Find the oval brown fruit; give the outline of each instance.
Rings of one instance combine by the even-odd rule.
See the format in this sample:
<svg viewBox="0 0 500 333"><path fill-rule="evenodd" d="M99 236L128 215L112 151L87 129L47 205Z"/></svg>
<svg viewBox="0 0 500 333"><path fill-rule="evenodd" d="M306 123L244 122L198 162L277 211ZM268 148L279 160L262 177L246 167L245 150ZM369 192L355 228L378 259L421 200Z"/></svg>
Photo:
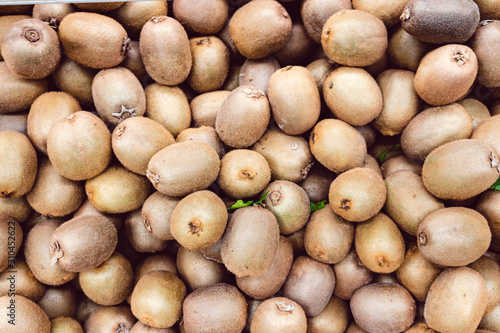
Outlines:
<svg viewBox="0 0 500 333"><path fill-rule="evenodd" d="M266 300L259 305L253 315L250 328L250 333L263 333L268 332L285 333L305 333L307 330L307 320L305 312L299 304L288 298L284 297L274 297Z"/></svg>
<svg viewBox="0 0 500 333"><path fill-rule="evenodd" d="M2 332L17 333L33 332L46 333L51 333L51 327L49 319L43 310L37 304L25 297L18 295L13 297L5 296L0 297L0 305L3 310L4 319L0 321L0 329ZM15 310L9 310L10 305Z"/></svg>

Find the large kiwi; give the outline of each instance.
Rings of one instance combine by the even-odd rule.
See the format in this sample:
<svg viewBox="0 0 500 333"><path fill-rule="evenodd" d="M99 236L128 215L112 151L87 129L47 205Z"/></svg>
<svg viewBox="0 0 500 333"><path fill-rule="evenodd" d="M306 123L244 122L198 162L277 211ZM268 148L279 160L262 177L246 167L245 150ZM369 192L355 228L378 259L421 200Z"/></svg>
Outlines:
<svg viewBox="0 0 500 333"><path fill-rule="evenodd" d="M388 178L391 174L400 171L409 171L414 173L417 175L421 176L422 168L421 164L411 160L407 157L403 155L398 155L400 156L393 157L384 161L380 167L384 179Z"/></svg>
<svg viewBox="0 0 500 333"><path fill-rule="evenodd" d="M395 0L389 1L385 3L375 2L368 0L353 0L352 7L353 5L353 9L366 11L374 15L383 21L384 24L388 27L392 27L399 23L399 18L408 0Z"/></svg>
<svg viewBox="0 0 500 333"><path fill-rule="evenodd" d="M472 118L472 128L473 130L482 122L490 118L491 116L490 112L484 103L474 98L467 98L462 100L458 103L464 107Z"/></svg>
<svg viewBox="0 0 500 333"><path fill-rule="evenodd" d="M333 269L336 280L335 286L333 294L338 297L344 300L349 300L357 289L372 282L373 276L373 272L372 272L362 264L354 248L352 248L350 252L339 262L333 265Z"/></svg>
<svg viewBox="0 0 500 333"><path fill-rule="evenodd" d="M496 115L481 122L472 133L471 139L476 139L491 144L496 151L498 156L500 153L500 135L497 130L500 123L500 115Z"/></svg>
<svg viewBox="0 0 500 333"><path fill-rule="evenodd" d="M49 319L42 309L34 302L20 295L15 296L4 296L0 297L0 305L4 319L0 321L0 329L2 332L21 333L28 332L51 333L51 327Z"/></svg>
<svg viewBox="0 0 500 333"><path fill-rule="evenodd" d="M291 299L284 297L274 297L266 300L259 305L253 316L250 328L250 333L263 333L272 331L278 333L305 333L308 329L306 314L300 305Z"/></svg>
<svg viewBox="0 0 500 333"><path fill-rule="evenodd" d="M177 0L172 6L174 17L189 30L201 34L212 34L216 33L223 28L228 16L228 3L223 0L217 0L201 1L194 3L188 0Z"/></svg>
<svg viewBox="0 0 500 333"><path fill-rule="evenodd" d="M326 22L332 15L341 10L347 10L352 9L352 3L348 0L338 0L325 2L321 0L304 0L301 4L301 17L305 28L309 36L317 43L321 43L321 35L323 27Z"/></svg>
<svg viewBox="0 0 500 333"><path fill-rule="evenodd" d="M27 15L2 15L0 18L0 61L4 61L2 56L1 51L2 40L4 35L9 29L11 25L19 21L26 19L30 19L31 17Z"/></svg>

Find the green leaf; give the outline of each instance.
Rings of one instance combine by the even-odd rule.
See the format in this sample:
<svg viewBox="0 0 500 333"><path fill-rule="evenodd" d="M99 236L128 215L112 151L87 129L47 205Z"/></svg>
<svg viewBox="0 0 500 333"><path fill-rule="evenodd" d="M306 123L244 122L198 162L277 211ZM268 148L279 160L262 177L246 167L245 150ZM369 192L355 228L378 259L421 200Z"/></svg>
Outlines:
<svg viewBox="0 0 500 333"><path fill-rule="evenodd" d="M265 199L269 193L269 191L267 191L262 197L259 201L258 201L253 204L261 204Z"/></svg>
<svg viewBox="0 0 500 333"><path fill-rule="evenodd" d="M251 201L244 202L244 201L240 199L236 201L233 205L227 208L228 210L232 210L245 207L254 204L261 204L265 199L267 196L269 192L268 190L262 197L259 201L255 202L250 200Z"/></svg>
<svg viewBox="0 0 500 333"><path fill-rule="evenodd" d="M378 156L379 161L382 163L385 161L386 157L386 156L389 152L394 151L401 149L401 145L399 144L395 144L394 146L381 152Z"/></svg>
<svg viewBox="0 0 500 333"><path fill-rule="evenodd" d="M317 203L310 202L310 209L311 213L312 213L325 207L327 201L325 200L324 200Z"/></svg>
<svg viewBox="0 0 500 333"><path fill-rule="evenodd" d="M490 187L490 189L498 191L500 191L500 176L495 183Z"/></svg>

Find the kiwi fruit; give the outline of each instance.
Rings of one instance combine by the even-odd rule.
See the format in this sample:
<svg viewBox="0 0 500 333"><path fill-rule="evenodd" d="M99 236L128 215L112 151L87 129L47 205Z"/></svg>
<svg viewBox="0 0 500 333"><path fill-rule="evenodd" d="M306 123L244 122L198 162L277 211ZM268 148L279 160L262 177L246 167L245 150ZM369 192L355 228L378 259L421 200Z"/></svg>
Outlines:
<svg viewBox="0 0 500 333"><path fill-rule="evenodd" d="M306 178L314 162L308 143L302 136L292 136L285 133L278 129L271 128L266 130L260 139L253 145L252 149L262 155L267 161L271 170L271 175L272 179L282 180L286 180L298 183Z"/></svg>
<svg viewBox="0 0 500 333"><path fill-rule="evenodd" d="M134 325L130 331L130 333L176 333L177 331L173 328L166 328L160 329L151 327L142 323L143 322L137 321Z"/></svg>
<svg viewBox="0 0 500 333"><path fill-rule="evenodd" d="M92 93L94 104L99 115L108 125L116 125L125 119L132 117L145 115L146 107L146 97L144 91L140 82L134 74L126 68L122 67L117 67L109 69L104 69L98 72L94 78L92 84Z"/></svg>
<svg viewBox="0 0 500 333"><path fill-rule="evenodd" d="M394 30L388 41L387 54L389 59L396 67L409 70L415 72L423 56L430 50L431 46L426 43L421 41L410 34L400 26Z"/></svg>
<svg viewBox="0 0 500 333"><path fill-rule="evenodd" d="M300 21L292 21L292 30L290 39L286 43L282 48L277 51L274 55L279 62L284 66L293 65L299 65L303 63L308 57L313 49L315 48L316 44L309 36L302 22Z"/></svg>
<svg viewBox="0 0 500 333"><path fill-rule="evenodd" d="M208 126L200 126L184 129L177 137L175 142L194 141L199 141L204 142L208 144L216 151L221 159L225 154L225 149L221 141L218 136L216 131L214 127Z"/></svg>
<svg viewBox="0 0 500 333"><path fill-rule="evenodd" d="M120 65L126 68L132 72L140 81L142 83L148 79L148 75L144 66L140 52L140 47L138 41L130 41L128 50L127 55L123 62Z"/></svg>
<svg viewBox="0 0 500 333"><path fill-rule="evenodd" d="M51 333L84 333L83 329L80 323L76 320L71 317L61 317L63 316L52 319L50 322L51 326Z"/></svg>
<svg viewBox="0 0 500 333"><path fill-rule="evenodd" d="M153 16L166 16L168 12L168 3L164 1L126 1L115 10L110 15L121 24L132 38L138 39L141 30L145 23Z"/></svg>
<svg viewBox="0 0 500 333"><path fill-rule="evenodd" d="M353 0L352 5L353 9L358 10L362 10L370 13L381 19L384 24L388 27L392 27L399 23L399 18L405 7L407 0L397 0L389 1L383 4L370 1L366 0Z"/></svg>
<svg viewBox="0 0 500 333"><path fill-rule="evenodd" d="M64 17L71 13L75 12L75 8L72 4L68 3L49 3L45 4L34 4L32 15L34 19L38 19L42 21L47 22L52 29L57 29L60 23Z"/></svg>
<svg viewBox="0 0 500 333"><path fill-rule="evenodd" d="M391 273L395 271L400 267L404 260L405 254L405 245L403 237L400 230L392 219L383 213L379 213L370 219L356 225L354 242L356 251L363 265L375 273Z"/></svg>
<svg viewBox="0 0 500 333"><path fill-rule="evenodd" d="M9 263L9 267L0 273L0 296L8 296L12 297L13 293L16 295L24 296L32 301L37 302L44 293L46 289L46 286L36 279L23 258L17 258Z"/></svg>
<svg viewBox="0 0 500 333"><path fill-rule="evenodd" d="M400 171L409 171L414 173L417 175L421 176L422 170L422 166L421 164L411 160L405 155L398 155L400 156L393 157L385 160L380 167L384 179L388 178L391 174Z"/></svg>
<svg viewBox="0 0 500 333"><path fill-rule="evenodd" d="M352 9L352 3L348 0L338 0L325 2L321 0L302 0L300 11L302 20L305 28L309 36L317 43L321 43L321 36L323 27L328 19L334 14L339 11Z"/></svg>
<svg viewBox="0 0 500 333"><path fill-rule="evenodd" d="M269 123L271 111L268 99L263 91L249 85L243 85L233 90L222 103L216 117L215 129L221 140L227 145L234 148L247 148L254 144L264 133Z"/></svg>
<svg viewBox="0 0 500 333"><path fill-rule="evenodd" d="M21 333L28 332L51 333L51 327L49 319L42 309L37 304L25 297L20 295L15 295L13 296L4 296L0 297L0 306L3 310L3 314L7 317L0 321L0 330L4 332Z"/></svg>
<svg viewBox="0 0 500 333"><path fill-rule="evenodd" d="M103 121L98 116L86 111L78 111L55 122L50 129L47 138L47 153L52 164L58 173L71 180L79 181L88 179L96 176L106 169L111 159L112 148L111 147L111 134Z"/></svg>
<svg viewBox="0 0 500 333"><path fill-rule="evenodd" d="M321 102L319 93L314 78L309 70L301 66L288 66L274 72L269 81L268 92L269 104L270 102L273 117L280 129L287 134L292 135L300 135L312 128L319 118L321 107Z"/></svg>
<svg viewBox="0 0 500 333"><path fill-rule="evenodd" d="M350 302L350 306L354 320L359 327L370 332L399 332L404 331L412 325L416 314L416 304L410 293L403 287L396 283L374 283L359 288L353 295Z"/></svg>
<svg viewBox="0 0 500 333"><path fill-rule="evenodd" d="M148 230L145 226L144 221L142 214L141 209L137 209L137 210L130 212L125 219L125 230L126 236L130 244L135 251L142 253L149 253L161 251L165 249L168 245L168 241L154 237Z"/></svg>
<svg viewBox="0 0 500 333"><path fill-rule="evenodd" d="M465 97L475 80L478 69L478 64L477 57L472 49L467 46L458 44L448 44L437 48L427 53L421 60L414 77L414 87L419 96L427 103L434 106L450 104Z"/></svg>
<svg viewBox="0 0 500 333"><path fill-rule="evenodd" d="M20 223L22 223L28 220L32 212L32 209L27 200L25 196L15 198L0 198L0 214L4 214L9 216Z"/></svg>
<svg viewBox="0 0 500 333"><path fill-rule="evenodd" d="M87 107L93 106L92 89L92 81L97 72L97 70L85 67L65 56L64 56L61 61L58 68L53 72L52 77L57 88L75 97L82 106Z"/></svg>
<svg viewBox="0 0 500 333"><path fill-rule="evenodd" d="M166 16L154 16L143 25L139 41L140 45L140 50L146 70L153 80L160 84L173 86L182 83L188 76L192 66L192 59L188 36L183 26L176 19Z"/></svg>
<svg viewBox="0 0 500 333"><path fill-rule="evenodd" d="M378 162L374 157L368 154L366 157L363 167L364 168L370 169L382 177L383 176L382 171Z"/></svg>
<svg viewBox="0 0 500 333"><path fill-rule="evenodd" d="M473 35L478 25L480 17L479 8L475 2L466 0L454 0L450 1L446 0L433 1L421 0L412 0L406 3L400 18L402 27L409 33L424 42L439 44L464 43Z"/></svg>
<svg viewBox="0 0 500 333"><path fill-rule="evenodd" d="M200 126L206 126L215 127L216 117L221 105L230 92L226 90L218 90L214 91L200 94L195 97L190 103L190 107L192 116L193 126L197 127Z"/></svg>
<svg viewBox="0 0 500 333"><path fill-rule="evenodd" d="M326 78L338 65L333 64L332 62L326 59L322 58L309 63L306 67L313 75L320 93L322 94L324 82Z"/></svg>
<svg viewBox="0 0 500 333"><path fill-rule="evenodd" d="M373 272L366 268L360 260L354 248L353 247L343 259L332 266L335 276L335 281L336 279L333 295L344 300L349 300L357 289L372 282L373 276Z"/></svg>
<svg viewBox="0 0 500 333"><path fill-rule="evenodd" d="M500 123L500 115L496 115L489 118L480 123L472 133L471 139L475 139L491 144L497 153L497 157L500 152L500 136L496 130L496 129Z"/></svg>
<svg viewBox="0 0 500 333"><path fill-rule="evenodd" d="M115 20L107 16L101 14L89 12L77 12L66 15L61 22L58 29L60 43L65 54L73 60L86 67L99 69L115 67L123 61L126 55L128 44L130 40L125 29ZM84 30L85 34L81 35Z"/></svg>
<svg viewBox="0 0 500 333"><path fill-rule="evenodd" d="M487 305L487 287L482 277L478 272L466 267L460 267L458 268L449 268L440 273L432 284L426 299L424 311L424 317L427 324L432 328L440 332L472 332L478 327Z"/></svg>
<svg viewBox="0 0 500 333"><path fill-rule="evenodd" d="M498 331L500 327L500 304L495 307L495 308L490 314L484 315L480 322L479 327L480 328L487 330Z"/></svg>
<svg viewBox="0 0 500 333"><path fill-rule="evenodd" d="M108 12L116 9L123 5L124 2L111 2L113 3L105 2L94 2L92 3L75 3L75 6L79 9L83 11L96 12Z"/></svg>
<svg viewBox="0 0 500 333"><path fill-rule="evenodd" d="M0 131L0 147L2 147L0 154L0 170L2 170L0 177L0 198L17 198L22 196L31 190L35 182L37 173L37 154L31 142L25 135L15 131Z"/></svg>
<svg viewBox="0 0 500 333"><path fill-rule="evenodd" d="M219 32L223 27L228 17L228 2L221 0L216 0L202 1L195 3L185 0L177 0L172 6L174 17L190 31L202 34L213 34Z"/></svg>
<svg viewBox="0 0 500 333"><path fill-rule="evenodd" d="M305 312L299 304L288 298L284 297L274 297L266 300L259 305L253 316L250 328L251 333L277 332L282 333L288 332L293 333L304 333L308 331L308 325Z"/></svg>
<svg viewBox="0 0 500 333"><path fill-rule="evenodd" d="M218 283L213 285L197 289L191 293L186 297L182 306L184 328L186 333L200 332L198 333L219 332L236 333L242 331L245 326L247 317L247 303L244 297L235 286L223 283Z"/></svg>
<svg viewBox="0 0 500 333"><path fill-rule="evenodd" d="M90 316L84 321L84 330L89 333L112 332L129 332L136 322L137 320L132 313L129 307L121 305L123 306L117 306L101 307L90 314Z"/></svg>
<svg viewBox="0 0 500 333"><path fill-rule="evenodd" d="M222 242L224 237L222 237L218 242L213 245L209 247L200 249L200 251L204 256L206 258L210 260L214 261L218 263L223 263L221 254Z"/></svg>
<svg viewBox="0 0 500 333"><path fill-rule="evenodd" d="M331 183L335 178L335 175L330 171L319 164L315 164L311 169L307 176L299 185L304 189L308 196L310 201L316 203L328 199L329 188Z"/></svg>
<svg viewBox="0 0 500 333"><path fill-rule="evenodd" d="M152 156L165 147L175 142L173 135L164 127L157 122L149 118L143 117L130 117L119 123L115 128L112 134L112 146L113 152L122 165L132 172L142 175L146 175L147 165Z"/></svg>
<svg viewBox="0 0 500 333"><path fill-rule="evenodd" d="M139 281L141 277L153 271L166 271L178 275L177 262L170 255L164 254L154 254L147 257L138 263L134 270L134 286Z"/></svg>
<svg viewBox="0 0 500 333"><path fill-rule="evenodd" d="M57 265L64 270L70 272L79 272L94 268L100 265L110 257L115 249L118 240L116 228L107 218L95 215L87 215L74 218L64 223L55 230L50 241L49 250L52 265Z"/></svg>
<svg viewBox="0 0 500 333"><path fill-rule="evenodd" d="M485 104L478 100L474 98L467 98L457 102L464 107L472 118L472 128L473 130L482 122L490 118L491 114Z"/></svg>
<svg viewBox="0 0 500 333"><path fill-rule="evenodd" d="M186 287L182 280L172 273L164 271L154 271L145 275L141 278L133 289L131 301L131 309L134 316L146 325L156 328L168 328L174 325L180 319L184 301L187 292ZM151 302L151 299L156 299L158 302ZM186 321L186 313L184 313L184 321Z"/></svg>
<svg viewBox="0 0 500 333"><path fill-rule="evenodd" d="M262 58L272 54L280 49L284 46L291 36L292 28L292 21L285 7L275 0L259 0L249 2L236 10L229 23L229 27L230 35L240 53L247 58L252 59Z"/></svg>
<svg viewBox="0 0 500 333"><path fill-rule="evenodd" d="M497 292L500 288L500 271L499 264L493 259L484 255L474 262L467 266L480 273L485 281L487 287L488 297L488 301L484 315L490 314L500 302L500 294Z"/></svg>
<svg viewBox="0 0 500 333"><path fill-rule="evenodd" d="M484 142L472 139L463 139L450 142L439 147L432 151L425 159L422 170L422 177L424 185L430 193L437 197L442 199L463 200L473 197L481 193L490 187L497 179L500 174L500 168L498 165L498 158L495 154L493 147L489 144Z"/></svg>
<svg viewBox="0 0 500 333"><path fill-rule="evenodd" d="M362 135L353 127L342 120L334 119L323 119L315 125L310 135L309 144L312 153L316 160L328 169L338 174L350 169L363 166L367 152L367 148L366 143Z"/></svg>
<svg viewBox="0 0 500 333"><path fill-rule="evenodd" d="M499 239L500 239L500 211L499 207L500 199L500 191L488 190L480 195L476 205L475 210L482 214L487 220L493 237Z"/></svg>
<svg viewBox="0 0 500 333"><path fill-rule="evenodd" d="M3 37L5 34L9 29L11 25L19 21L26 19L30 19L31 17L32 16L24 15L4 15L0 16L0 61L4 60L1 53L1 48ZM34 17L32 18L36 18L38 17Z"/></svg>
<svg viewBox="0 0 500 333"><path fill-rule="evenodd" d="M386 197L386 187L383 179L381 175L369 168L353 168L337 176L330 186L329 193L329 204L331 208L336 214L345 219L352 222L361 222L369 219L379 212L384 205Z"/></svg>
<svg viewBox="0 0 500 333"><path fill-rule="evenodd" d="M237 209L230 217L226 230L222 239L221 256L223 262L227 269L238 277L257 277L267 272L272 264L279 245L279 227L275 216L267 209L257 206L251 206Z"/></svg>
<svg viewBox="0 0 500 333"><path fill-rule="evenodd" d="M425 322L426 321L418 321L416 320L414 324L404 332L407 333L437 333L437 332L428 326Z"/></svg>
<svg viewBox="0 0 500 333"><path fill-rule="evenodd" d="M385 178L385 183L387 191L387 197L384 206L386 212L398 225L401 229L410 234L416 236L418 227L421 222L428 214L444 207L444 203L427 191L420 176L411 171L405 170L401 170L390 174Z"/></svg>
<svg viewBox="0 0 500 333"><path fill-rule="evenodd" d="M78 293L76 289L69 284L66 284L62 286L52 287L48 287L43 294L43 296L36 303L42 308L49 318L51 320L58 317L63 316L70 317L75 316L78 302Z"/></svg>
<svg viewBox="0 0 500 333"><path fill-rule="evenodd" d="M113 223L117 230L120 230L123 225L123 219L121 215L116 215L104 213L98 210L92 205L88 199L87 198L73 214L73 217L76 217L84 215L99 215L103 216L107 218Z"/></svg>
<svg viewBox="0 0 500 333"><path fill-rule="evenodd" d="M323 311L316 316L307 319L308 328L308 332L312 333L331 332L345 332L350 322L350 310L347 302L333 295L329 302Z"/></svg>
<svg viewBox="0 0 500 333"><path fill-rule="evenodd" d="M258 89L264 91L267 95L268 91L269 81L271 77L277 70L281 68L280 63L272 56L268 56L263 58L257 59L246 59L242 66L241 66L238 78L239 85L250 85Z"/></svg>
<svg viewBox="0 0 500 333"><path fill-rule="evenodd" d="M10 130L18 132L22 134L27 135L27 122L28 114L23 112L22 113L0 114L0 131Z"/></svg>
<svg viewBox="0 0 500 333"><path fill-rule="evenodd" d="M174 238L170 231L170 222L171 216L175 207L180 200L179 198L168 196L156 191L147 198L144 202L141 209L141 213L143 220L144 226L148 232L156 238L163 240L173 240Z"/></svg>
<svg viewBox="0 0 500 333"><path fill-rule="evenodd" d="M500 34L500 21L494 20L485 20L480 23L473 36L470 43L478 59L478 70L477 81L481 84L487 87L500 87L500 81L497 76L498 69L491 54L495 52L499 48L498 44L494 42Z"/></svg>
<svg viewBox="0 0 500 333"><path fill-rule="evenodd" d="M350 223L344 220L334 213L330 207L326 206L312 214L306 226L304 237L304 245L308 255L320 262L328 264L334 264L342 260L346 256L350 249L354 239L354 226Z"/></svg>

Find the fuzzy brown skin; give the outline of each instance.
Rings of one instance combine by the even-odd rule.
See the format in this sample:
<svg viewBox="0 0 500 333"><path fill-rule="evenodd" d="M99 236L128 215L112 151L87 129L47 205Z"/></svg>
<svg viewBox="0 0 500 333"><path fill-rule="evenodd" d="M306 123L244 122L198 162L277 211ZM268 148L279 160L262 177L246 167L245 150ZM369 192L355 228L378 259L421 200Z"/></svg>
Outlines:
<svg viewBox="0 0 500 333"><path fill-rule="evenodd" d="M290 65L298 65L304 63L310 55L311 51L315 48L316 44L308 35L306 30L302 22L297 21L292 23L292 33L290 38L284 46L279 50L274 55L279 62L285 66Z"/></svg>
<svg viewBox="0 0 500 333"><path fill-rule="evenodd" d="M138 40L142 28L149 19L154 16L166 16L168 12L168 2L162 1L131 1L125 3L117 9L111 13L111 16L117 20L127 31L130 37Z"/></svg>
<svg viewBox="0 0 500 333"><path fill-rule="evenodd" d="M475 209L483 215L488 221L493 237L500 239L500 191L487 190L480 196Z"/></svg>
<svg viewBox="0 0 500 333"><path fill-rule="evenodd" d="M500 125L500 115L496 115L487 119L480 123L472 133L471 139L476 139L490 144L494 148L497 153L497 157L500 153L500 134L497 130Z"/></svg>
<svg viewBox="0 0 500 333"><path fill-rule="evenodd" d="M488 297L488 301L487 306L485 312L485 316L493 312L493 311L500 302L500 293L497 292L500 288L500 269L499 265L495 260L487 256L483 256L477 260L469 265L468 267L480 273L485 281L487 287Z"/></svg>
<svg viewBox="0 0 500 333"><path fill-rule="evenodd" d="M75 217L83 215L100 215L105 217L109 219L115 226L118 231L122 227L124 222L122 216L118 215L108 214L100 211L95 208L90 202L87 198L81 205L73 214L73 217Z"/></svg>
<svg viewBox="0 0 500 333"><path fill-rule="evenodd" d="M120 64L124 67L128 69L142 82L147 78L147 72L143 63L141 54L140 53L140 47L138 41L130 41L129 47L125 60ZM132 3L131 1L127 3Z"/></svg>
<svg viewBox="0 0 500 333"><path fill-rule="evenodd" d="M192 2L188 0L176 0L172 6L174 17L190 31L206 35L216 33L222 29L228 17L228 5L226 1L222 0L207 0Z"/></svg>
<svg viewBox="0 0 500 333"><path fill-rule="evenodd" d="M415 72L417 69L421 59L430 49L430 45L419 40L405 31L402 27L398 27L389 39L387 51L388 56L391 62L400 68L407 69Z"/></svg>
<svg viewBox="0 0 500 333"><path fill-rule="evenodd" d="M156 191L145 200L141 209L142 217L144 221L144 226L148 232L152 234L155 237L162 240L173 240L174 238L170 231L170 218L175 207L180 200L180 198L168 196Z"/></svg>
<svg viewBox="0 0 500 333"><path fill-rule="evenodd" d="M250 328L250 332L255 333L262 333L270 331L280 333L304 333L308 330L306 315L304 311L300 305L292 300L284 297L274 297L268 299L260 304L256 310L253 316Z"/></svg>
<svg viewBox="0 0 500 333"><path fill-rule="evenodd" d="M416 305L411 295L405 288L398 284L394 283L375 283L360 288L356 291L351 299L350 306L355 322L363 329L373 333L392 332L400 332L405 330L411 326L414 320L416 312Z"/></svg>
<svg viewBox="0 0 500 333"><path fill-rule="evenodd" d="M9 324L8 320L14 319L8 317L0 322L0 329L2 332L21 333L28 332L51 333L51 327L49 319L42 309L34 302L22 296L18 295L14 297L4 296L0 297L0 306L2 307L4 316L9 314L7 307L15 302L15 325Z"/></svg>
<svg viewBox="0 0 500 333"><path fill-rule="evenodd" d="M206 126L215 127L216 117L221 105L230 92L225 90L219 90L198 95L190 103L190 107L192 115L193 126Z"/></svg>
<svg viewBox="0 0 500 333"><path fill-rule="evenodd" d="M221 332L234 333L241 332L245 326L247 315L247 303L244 296L238 290L235 286L223 283L219 283L211 286L198 289L187 296L183 304L183 312L184 328L187 333L198 333Z"/></svg>
<svg viewBox="0 0 500 333"><path fill-rule="evenodd" d="M70 284L66 284L66 285L54 287L48 287L42 297L36 303L42 308L49 318L51 320L58 317L64 316L71 317L75 316L78 303L79 303L79 292Z"/></svg>
<svg viewBox="0 0 500 333"><path fill-rule="evenodd" d="M106 2L103 2L99 3L79 3L75 4L80 10L88 12L108 12L116 9L122 6L124 2L111 2L113 3Z"/></svg>
<svg viewBox="0 0 500 333"><path fill-rule="evenodd" d="M17 198L0 198L0 214L5 214L12 217L20 223L27 221L31 215L32 211L31 207L27 201L25 196Z"/></svg>
<svg viewBox="0 0 500 333"><path fill-rule="evenodd" d="M51 259L57 262L53 263L68 272L79 272L97 267L110 257L116 247L118 240L117 231L113 224L107 218L95 215L88 215L74 218L66 222L55 230L49 245L49 251Z"/></svg>
<svg viewBox="0 0 500 333"><path fill-rule="evenodd" d="M141 277L153 271L157 270L170 272L178 276L178 272L176 260L172 258L172 256L165 254L153 254L148 256L137 265L134 271L134 286L139 281Z"/></svg>
<svg viewBox="0 0 500 333"><path fill-rule="evenodd" d="M487 290L485 282L479 273L467 267L459 268L448 268L439 275L431 286L426 301L424 311L424 317L427 324L432 328L440 332L447 333L452 333L473 332L477 327L483 316L487 303Z"/></svg>
<svg viewBox="0 0 500 333"><path fill-rule="evenodd" d="M479 213L471 209L463 207L447 207L431 213L424 218L418 227L417 234L419 248L425 258L439 265L448 266L462 266L467 265L478 259L485 253L489 246L491 241L491 233L486 219Z"/></svg>
<svg viewBox="0 0 500 333"><path fill-rule="evenodd" d="M165 249L168 245L168 241L163 240L156 238L145 228L144 221L142 217L141 210L139 209L132 212L126 217L125 222L125 230L127 238L131 245L135 251L143 253L149 253L161 251Z"/></svg>
<svg viewBox="0 0 500 333"><path fill-rule="evenodd" d="M157 16L152 18L144 24L139 41L142 59L148 73L157 83L170 86L179 84L185 80L188 76L192 66L192 59L188 36L182 25L173 18L165 16Z"/></svg>
<svg viewBox="0 0 500 333"><path fill-rule="evenodd" d="M323 27L326 22L332 15L341 10L345 10L352 9L351 1L347 0L338 0L326 2L322 0L303 0L301 6L301 16L305 28L309 36L317 43L321 43L321 35Z"/></svg>
<svg viewBox="0 0 500 333"><path fill-rule="evenodd" d="M370 13L382 20L387 27L392 27L399 23L400 19L399 18L408 0L391 0L383 3L379 2L375 2L368 0L354 0L352 3L353 9L362 10Z"/></svg>
<svg viewBox="0 0 500 333"><path fill-rule="evenodd" d="M423 161L428 154L437 147L449 142L462 139L467 139L471 136L472 130L472 119L464 107L457 103L453 103L444 106L428 108L417 115L410 121L403 131L401 137L401 147L405 155L409 158L416 161Z"/></svg>
<svg viewBox="0 0 500 333"><path fill-rule="evenodd" d="M480 17L479 7L473 1L461 0L442 0L438 1L432 0L411 0L406 5L402 13L400 18L403 29L417 38L424 42L440 44L464 43L472 36L478 25Z"/></svg>
<svg viewBox="0 0 500 333"><path fill-rule="evenodd" d="M273 116L281 130L287 134L292 135L298 135L302 134L313 127L318 120L321 108L321 102L319 92L314 78L309 70L301 66L288 66L278 70L270 77L268 91L268 96Z"/></svg>
<svg viewBox="0 0 500 333"><path fill-rule="evenodd" d="M253 1L241 7L235 12L230 21L229 26L230 35L236 46L243 56L250 59L257 59L270 55L283 47L291 36L292 26L292 21L289 14L286 10L278 1L272 0L260 0Z"/></svg>
<svg viewBox="0 0 500 333"><path fill-rule="evenodd" d="M486 330L497 331L500 327L500 303L493 311L493 312L489 314L484 316L481 320L479 327Z"/></svg>
<svg viewBox="0 0 500 333"><path fill-rule="evenodd" d="M332 297L324 310L318 315L314 317L308 318L308 332L313 333L318 333L331 331L332 332L345 332L349 324L350 318L350 311L348 302L345 301L333 295Z"/></svg>
<svg viewBox="0 0 500 333"><path fill-rule="evenodd" d="M91 88L93 79L97 72L97 70L85 67L67 57L63 57L59 66L52 75L55 83L59 90L63 91L75 97L83 107L88 107L93 106L92 90Z"/></svg>
<svg viewBox="0 0 500 333"><path fill-rule="evenodd" d="M48 23L50 27L56 29L59 25L63 18L69 14L75 12L76 8L72 4L68 3L53 3L51 4L36 4L33 8L33 18L41 20Z"/></svg>
<svg viewBox="0 0 500 333"><path fill-rule="evenodd" d="M84 329L86 333L115 332L127 332L133 327L137 320L132 313L128 306L115 306L111 307L102 307L93 312L84 322Z"/></svg>
<svg viewBox="0 0 500 333"><path fill-rule="evenodd" d="M407 156L401 155L385 160L380 167L384 179L388 178L391 174L400 171L411 171L417 175L421 176L422 169L422 165L415 163L417 162L411 161Z"/></svg>
<svg viewBox="0 0 500 333"><path fill-rule="evenodd" d="M500 19L500 3L494 0L477 0L476 3L479 8L480 13L481 17L481 20L489 19L493 19L497 20Z"/></svg>
<svg viewBox="0 0 500 333"><path fill-rule="evenodd" d="M373 276L373 272L372 272L362 264L354 248L341 260L341 261L333 265L333 268L336 279L335 287L333 294L338 297L344 300L349 300L357 289L372 282Z"/></svg>
<svg viewBox="0 0 500 333"><path fill-rule="evenodd" d="M36 279L26 263L24 259L16 258L15 264L10 263L8 269L5 269L0 275L0 296L6 296L12 293L12 288L11 284L15 282L15 291L16 295L24 296L36 303L44 293L46 289L46 286ZM16 236L16 242L18 241ZM14 281L12 278L14 275Z"/></svg>
<svg viewBox="0 0 500 333"><path fill-rule="evenodd" d="M493 147L487 143L472 139L464 139L451 142L438 147L429 154L423 164L422 175L424 186L435 196L442 199L463 200L473 197L481 193L490 187L498 178L500 174L500 168L496 167L499 157L495 155Z"/></svg>
<svg viewBox="0 0 500 333"><path fill-rule="evenodd" d="M84 66L97 69L110 68L116 66L122 62L126 55L126 48L124 44L128 39L126 31L118 22L111 18L100 14L88 12L76 12L66 16L61 22L59 28L59 38L64 52L68 57Z"/></svg>
<svg viewBox="0 0 500 333"><path fill-rule="evenodd" d="M193 141L199 141L204 142L208 144L216 151L221 159L225 154L225 150L221 140L220 140L214 127L201 125L203 126L188 128L182 131L176 138L176 142Z"/></svg>
<svg viewBox="0 0 500 333"><path fill-rule="evenodd" d="M76 320L70 317L59 317L55 318L50 321L51 325L51 333L84 333L83 329L80 323Z"/></svg>
<svg viewBox="0 0 500 333"><path fill-rule="evenodd" d="M176 262L180 277L183 279L190 290L195 290L199 288L211 286L216 283L222 283L228 281L230 275L224 265L215 261L208 259L199 251L195 250L196 251L189 250L183 247L180 247L177 254L177 258Z"/></svg>
<svg viewBox="0 0 500 333"><path fill-rule="evenodd" d="M146 325L139 321L137 321L130 331L130 333L175 333L178 331L174 328L164 328L160 329L151 327Z"/></svg>
<svg viewBox="0 0 500 333"><path fill-rule="evenodd" d="M299 184L306 192L308 196L310 201L316 203L328 199L328 195L329 189L331 182L335 179L335 175L330 171L325 168L319 164L313 166L305 179Z"/></svg>
<svg viewBox="0 0 500 333"><path fill-rule="evenodd" d="M472 128L473 130L482 122L490 118L491 116L490 112L488 108L485 104L474 98L467 98L462 100L458 103L464 107L472 118Z"/></svg>
<svg viewBox="0 0 500 333"><path fill-rule="evenodd" d="M12 24L25 19L30 19L31 17L32 16L22 15L6 15L0 17L0 49L2 44L1 40L2 40L4 35L8 29L9 29ZM4 60L0 51L0 61Z"/></svg>
<svg viewBox="0 0 500 333"><path fill-rule="evenodd" d="M500 87L500 82L498 76L500 72L500 66L496 63L494 58L492 55L500 49L500 45L497 41L500 35L500 21L487 21L481 23L472 38L470 44L477 56L479 65L478 72L477 81L481 84L487 87Z"/></svg>

